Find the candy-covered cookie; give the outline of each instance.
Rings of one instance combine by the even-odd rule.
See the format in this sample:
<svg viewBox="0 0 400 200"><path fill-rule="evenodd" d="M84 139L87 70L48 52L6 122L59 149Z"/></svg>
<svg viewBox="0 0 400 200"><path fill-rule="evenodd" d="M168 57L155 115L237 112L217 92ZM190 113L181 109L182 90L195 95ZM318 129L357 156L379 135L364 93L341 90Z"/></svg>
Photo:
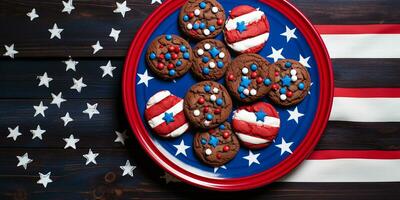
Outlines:
<svg viewBox="0 0 400 200"><path fill-rule="evenodd" d="M226 78L226 84L230 94L240 101L245 102L252 102L262 97L268 93L271 88L272 84L272 78L268 61L262 57L256 54L242 54L232 61L227 70L225 80Z"/></svg>
<svg viewBox="0 0 400 200"><path fill-rule="evenodd" d="M279 115L272 105L264 102L257 102L256 104L241 107L234 111L232 119L232 125L235 132L244 147L245 146L251 149L256 149L263 148L269 145L274 139L277 135L279 131L280 125L280 120Z"/></svg>
<svg viewBox="0 0 400 200"><path fill-rule="evenodd" d="M194 138L193 144L194 150L199 159L206 164L211 166L216 167L223 165L232 160L239 151L240 145L236 135L232 132L230 124L227 121L216 128L197 132Z"/></svg>
<svg viewBox="0 0 400 200"><path fill-rule="evenodd" d="M154 133L166 138L170 138L177 137L183 134L189 127L189 125L185 117L183 110L183 99L180 98L172 94L167 90L163 90L155 94L148 100L144 114L145 118L149 125L152 129Z"/></svg>
<svg viewBox="0 0 400 200"><path fill-rule="evenodd" d="M182 8L180 12L179 19L179 25L181 29L185 34L194 39L199 40L209 38L213 38L219 34L223 29L224 23L226 18L225 14L224 9L216 0L189 0Z"/></svg>
<svg viewBox="0 0 400 200"><path fill-rule="evenodd" d="M297 104L303 100L307 95L310 88L311 79L309 74L306 68L302 64L297 61L288 59L283 59L285 60L280 60L271 65L272 71L274 75L274 83L271 90L269 94L270 99L275 103L282 106L289 106Z"/></svg>
<svg viewBox="0 0 400 200"><path fill-rule="evenodd" d="M263 48L265 43L269 37L270 28L267 19L266 15L260 10L247 5L241 5L232 9L228 18L225 25L224 32L225 40L229 46L235 51L241 53L255 53L259 51Z"/></svg>
<svg viewBox="0 0 400 200"><path fill-rule="evenodd" d="M193 60L192 71L199 79L204 80L215 80L221 78L225 74L227 67L231 61L231 57L229 52L225 46L221 41L212 39L207 39L198 43L193 49Z"/></svg>
<svg viewBox="0 0 400 200"><path fill-rule="evenodd" d="M187 93L184 100L184 111L187 118L195 127L208 129L216 127L223 122L226 121L229 116L232 109L232 100L224 86L216 82L210 81L203 81L192 86Z"/></svg>
<svg viewBox="0 0 400 200"><path fill-rule="evenodd" d="M161 35L152 41L147 50L146 60L150 69L159 77L163 79L171 80L180 77L186 73L190 69L192 62L191 63L192 55L192 50L188 42L182 38L178 36L174 35Z"/></svg>

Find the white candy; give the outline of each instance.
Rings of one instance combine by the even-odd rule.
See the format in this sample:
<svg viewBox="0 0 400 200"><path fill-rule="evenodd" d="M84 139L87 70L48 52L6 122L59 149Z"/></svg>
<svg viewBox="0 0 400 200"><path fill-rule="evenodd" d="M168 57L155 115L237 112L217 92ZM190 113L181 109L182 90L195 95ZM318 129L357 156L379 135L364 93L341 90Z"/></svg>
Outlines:
<svg viewBox="0 0 400 200"><path fill-rule="evenodd" d="M212 150L210 149L206 149L205 152L206 155L211 155L212 154Z"/></svg>
<svg viewBox="0 0 400 200"><path fill-rule="evenodd" d="M219 54L219 58L221 58L221 59L225 57L225 53L224 52L220 52Z"/></svg>
<svg viewBox="0 0 400 200"><path fill-rule="evenodd" d="M290 72L291 75L293 76L297 74L297 71L294 69L293 68Z"/></svg>
<svg viewBox="0 0 400 200"><path fill-rule="evenodd" d="M204 29L203 31L204 35L208 36L209 34L210 36L210 30L208 29Z"/></svg>
<svg viewBox="0 0 400 200"><path fill-rule="evenodd" d="M208 50L212 47L211 46L209 43L205 43L207 44L204 44L204 48L207 50Z"/></svg>
<svg viewBox="0 0 400 200"><path fill-rule="evenodd" d="M218 13L219 10L218 7L212 7L212 12L214 13Z"/></svg>
<svg viewBox="0 0 400 200"><path fill-rule="evenodd" d="M187 29L191 30L193 27L194 26L190 23L187 24Z"/></svg>
<svg viewBox="0 0 400 200"><path fill-rule="evenodd" d="M250 93L248 89L244 89L243 92L245 95L249 95L249 93Z"/></svg>
<svg viewBox="0 0 400 200"><path fill-rule="evenodd" d="M205 126L209 126L211 122L212 121L209 121L205 120L204 123Z"/></svg>
<svg viewBox="0 0 400 200"><path fill-rule="evenodd" d="M204 50L202 49L198 49L197 52L197 54L201 56L202 55L204 54Z"/></svg>
<svg viewBox="0 0 400 200"><path fill-rule="evenodd" d="M216 64L214 62L210 62L209 65L209 66L211 69L215 68Z"/></svg>
<svg viewBox="0 0 400 200"><path fill-rule="evenodd" d="M247 69L246 67L242 69L242 73L245 75L249 72L248 67Z"/></svg>
<svg viewBox="0 0 400 200"><path fill-rule="evenodd" d="M200 115L200 111L198 110L194 110L193 113L195 117L196 115L196 117Z"/></svg>
<svg viewBox="0 0 400 200"><path fill-rule="evenodd" d="M283 101L287 99L287 96L285 94L281 94L280 97L281 100Z"/></svg>
<svg viewBox="0 0 400 200"><path fill-rule="evenodd" d="M298 77L295 75L291 77L292 82L293 82L297 81Z"/></svg>
<svg viewBox="0 0 400 200"><path fill-rule="evenodd" d="M214 86L213 91L216 95L219 91L219 89L215 87Z"/></svg>
<svg viewBox="0 0 400 200"><path fill-rule="evenodd" d="M200 15L200 10L199 9L196 9L195 8L194 13L196 16Z"/></svg>
<svg viewBox="0 0 400 200"><path fill-rule="evenodd" d="M210 98L211 101L216 101L216 96L215 95L211 95Z"/></svg>
<svg viewBox="0 0 400 200"><path fill-rule="evenodd" d="M254 96L258 93L257 92L255 89L251 89L250 92L251 95Z"/></svg>

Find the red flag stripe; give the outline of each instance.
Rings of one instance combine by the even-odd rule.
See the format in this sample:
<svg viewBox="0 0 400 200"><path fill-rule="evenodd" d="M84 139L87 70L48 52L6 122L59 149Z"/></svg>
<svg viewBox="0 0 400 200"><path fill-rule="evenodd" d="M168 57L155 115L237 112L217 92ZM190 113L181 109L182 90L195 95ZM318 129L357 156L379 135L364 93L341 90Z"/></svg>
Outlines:
<svg viewBox="0 0 400 200"><path fill-rule="evenodd" d="M315 25L316 29L318 30L320 34L400 34L400 24L371 24L369 25Z"/></svg>
<svg viewBox="0 0 400 200"><path fill-rule="evenodd" d="M145 110L145 117L148 121L149 120L163 113L167 110L175 105L182 100L180 98L173 95L170 95L159 102L155 104L149 108Z"/></svg>
<svg viewBox="0 0 400 200"><path fill-rule="evenodd" d="M319 151L315 151L309 156L308 160L317 160L336 159L354 158L365 159L400 159L400 150L387 151L375 150L317 150Z"/></svg>
<svg viewBox="0 0 400 200"><path fill-rule="evenodd" d="M225 36L225 40L229 43L233 43L244 40L250 38L269 32L269 28L267 24L265 16L264 16L259 20L257 21L247 25L245 31L241 33L237 30L231 30L226 32Z"/></svg>
<svg viewBox="0 0 400 200"><path fill-rule="evenodd" d="M159 125L154 128L154 131L160 134L161 135L166 135L170 133L180 127L186 123L186 121L185 116L183 112L181 112L174 116L174 121L168 124L165 122Z"/></svg>
<svg viewBox="0 0 400 200"><path fill-rule="evenodd" d="M263 139L271 140L274 139L279 129L279 127L274 127L262 125L264 126L262 126L255 124L250 123L239 120L232 120L232 124L234 128L235 126L235 131L251 136L256 137Z"/></svg>
<svg viewBox="0 0 400 200"><path fill-rule="evenodd" d="M334 96L337 97L345 97L364 98L400 98L400 88L335 88L334 92Z"/></svg>

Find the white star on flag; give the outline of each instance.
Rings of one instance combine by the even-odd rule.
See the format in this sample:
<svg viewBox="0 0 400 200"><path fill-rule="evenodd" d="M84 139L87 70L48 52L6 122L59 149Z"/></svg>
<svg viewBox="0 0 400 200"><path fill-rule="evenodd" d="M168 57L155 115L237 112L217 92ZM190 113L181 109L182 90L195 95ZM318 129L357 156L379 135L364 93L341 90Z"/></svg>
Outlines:
<svg viewBox="0 0 400 200"><path fill-rule="evenodd" d="M3 54L3 56L9 56L10 58L14 58L15 54L16 54L20 53L14 49L14 44L9 45L11 46L4 45L5 49L6 49L6 53Z"/></svg>
<svg viewBox="0 0 400 200"><path fill-rule="evenodd" d="M41 125L37 125L37 128L34 130L30 130L30 132L31 132L33 136L32 135L32 139L39 138L41 140L42 140L42 136L46 131L47 130L42 130L40 126Z"/></svg>
<svg viewBox="0 0 400 200"><path fill-rule="evenodd" d="M284 36L285 36L287 41L288 42L289 42L291 38L297 39L297 36L295 34L296 28L290 29L287 25L286 27L286 31L283 33L279 35Z"/></svg>
<svg viewBox="0 0 400 200"><path fill-rule="evenodd" d="M73 6L73 0L70 0L67 2L62 1L64 7L62 11L63 12L67 12L68 14L72 13L70 12L76 8Z"/></svg>
<svg viewBox="0 0 400 200"><path fill-rule="evenodd" d="M90 163L96 164L97 166L96 157L100 154L98 153L93 153L91 149L90 148L88 153L83 155L83 156L86 160L86 165L88 165Z"/></svg>
<svg viewBox="0 0 400 200"><path fill-rule="evenodd" d="M43 174L39 172L40 179L39 180L38 182L37 180L37 184L42 184L44 187L45 188L47 187L48 183L54 182L50 179L51 172L46 173L48 174Z"/></svg>
<svg viewBox="0 0 400 200"><path fill-rule="evenodd" d="M62 92L59 92L58 95L56 95L53 93L51 93L51 95L53 99L51 103L49 104L56 104L59 109L61 107L61 103L66 101L66 100L62 98Z"/></svg>
<svg viewBox="0 0 400 200"><path fill-rule="evenodd" d="M140 79L138 83L136 84L138 85L143 83L143 85L144 83L146 87L148 87L148 83L150 79L151 81L154 77L149 76L147 70L144 70L146 71L142 74L138 74L140 73L136 74L138 75Z"/></svg>
<svg viewBox="0 0 400 200"><path fill-rule="evenodd" d="M290 115L287 121L293 120L297 123L295 124L298 124L298 120L300 116L301 117L305 115L303 113L299 113L298 111L298 107L296 107L293 111L289 110L286 111L289 112Z"/></svg>
<svg viewBox="0 0 400 200"><path fill-rule="evenodd" d="M48 89L49 87L49 83L54 79L49 77L48 76L46 71L42 76L37 76L37 79L40 79L40 81L38 85L38 86L42 86L43 85L47 87Z"/></svg>
<svg viewBox="0 0 400 200"><path fill-rule="evenodd" d="M34 118L35 117L40 114L41 115L44 117L45 117L45 115L44 111L48 109L48 107L43 105L43 104L42 100L38 106L33 106L33 107L35 110Z"/></svg>
<svg viewBox="0 0 400 200"><path fill-rule="evenodd" d="M92 105L88 103L87 104L87 109L82 112L85 113L89 115L89 119L91 119L94 114L100 114L100 113L97 109L98 103L96 103Z"/></svg>
<svg viewBox="0 0 400 200"><path fill-rule="evenodd" d="M57 24L55 23L54 22L53 28L47 30L51 33L50 39L54 39L52 38L57 37L59 39L61 39L61 32L65 29L62 29L58 28Z"/></svg>
<svg viewBox="0 0 400 200"><path fill-rule="evenodd" d="M304 66L308 68L312 68L311 67L308 63L308 62L310 58L310 56L305 58L300 54L299 55L299 62Z"/></svg>
<svg viewBox="0 0 400 200"><path fill-rule="evenodd" d="M151 0L151 4L153 4L157 2L157 3L162 4L162 1L160 0Z"/></svg>
<svg viewBox="0 0 400 200"><path fill-rule="evenodd" d="M260 153L256 154L252 154L254 153L250 150L249 151L249 155L247 156L245 156L242 158L248 160L248 166L251 166L253 163L260 164L257 158L260 156Z"/></svg>
<svg viewBox="0 0 400 200"><path fill-rule="evenodd" d="M40 16L36 13L36 9L34 8L30 11L32 12L28 12L27 15L30 19L30 21L33 21L34 19L39 17Z"/></svg>
<svg viewBox="0 0 400 200"><path fill-rule="evenodd" d="M187 156L186 151L186 149L190 148L190 146L186 146L183 139L182 139L179 145L173 145L177 150L175 154L175 156L179 156L177 155L182 154L185 156Z"/></svg>
<svg viewBox="0 0 400 200"><path fill-rule="evenodd" d="M273 62L275 62L279 60L280 59L285 59L282 55L283 48L282 48L278 50L277 50L273 47L271 47L272 51L272 54L271 54L266 57L271 58L275 61Z"/></svg>
<svg viewBox="0 0 400 200"><path fill-rule="evenodd" d="M70 138L64 138L62 139L66 142L66 146L65 144L64 149L67 149L69 147L75 149L76 149L76 143L80 141L80 139L76 138L75 139L72 133L69 137Z"/></svg>
<svg viewBox="0 0 400 200"><path fill-rule="evenodd" d="M287 152L291 154L292 154L292 152L290 148L290 146L294 143L292 142L286 143L286 142L282 136L282 140L281 144L275 145L277 147L281 149L281 154L280 152L281 157L285 152Z"/></svg>
<svg viewBox="0 0 400 200"><path fill-rule="evenodd" d="M109 35L110 37L114 38L115 42L117 42L119 38L119 33L120 35L121 30L117 30L113 28L112 27L111 32Z"/></svg>
<svg viewBox="0 0 400 200"><path fill-rule="evenodd" d="M115 133L117 136L117 138L113 141L115 142L119 142L123 144L124 145L125 145L125 141L128 137L126 134L127 131L125 130L122 132L115 131Z"/></svg>
<svg viewBox="0 0 400 200"><path fill-rule="evenodd" d="M65 127L69 122L70 122L74 121L70 116L68 111L63 118L62 116L61 119L63 120L64 124Z"/></svg>
<svg viewBox="0 0 400 200"><path fill-rule="evenodd" d="M112 71L116 69L116 67L112 66L110 59L107 64L104 66L100 66L100 67L103 71L102 77L106 77L104 76L108 75L112 77L113 77L113 75Z"/></svg>
<svg viewBox="0 0 400 200"><path fill-rule="evenodd" d="M126 6L126 1L122 2L124 3L120 3L116 2L117 8L112 12L117 13L121 13L122 17L124 17L126 12L130 11L131 10L130 8Z"/></svg>
<svg viewBox="0 0 400 200"><path fill-rule="evenodd" d="M33 162L33 160L29 158L28 153L23 154L25 155L20 156L16 156L18 160L18 162L17 167L22 166L23 166L23 167L26 171L27 167L27 165L32 162Z"/></svg>
<svg viewBox="0 0 400 200"><path fill-rule="evenodd" d="M82 89L82 88L87 87L87 85L83 83L83 77L82 77L78 80L74 78L73 77L73 81L74 85L70 87L72 88L69 89L73 89L77 90L78 93L80 93Z"/></svg>
<svg viewBox="0 0 400 200"><path fill-rule="evenodd" d="M66 71L70 70L70 69L74 71L76 71L76 66L79 62L78 61L74 61L71 57L72 56L69 56L69 60L63 61L65 63L66 67Z"/></svg>
<svg viewBox="0 0 400 200"><path fill-rule="evenodd" d="M123 171L122 177L123 176L124 176L128 174L132 177L133 177L133 170L136 169L136 166L133 166L131 165L129 160L127 160L125 165L124 166L120 166L120 167Z"/></svg>
<svg viewBox="0 0 400 200"><path fill-rule="evenodd" d="M9 126L8 128L9 134L7 137L8 138L13 138L13 139L15 142L17 138L21 135L23 134L19 132L19 126L17 126L13 129L12 130Z"/></svg>
<svg viewBox="0 0 400 200"><path fill-rule="evenodd" d="M99 41L97 41L96 44L92 45L93 50L93 54L96 54L98 51L103 49L103 47L101 46Z"/></svg>

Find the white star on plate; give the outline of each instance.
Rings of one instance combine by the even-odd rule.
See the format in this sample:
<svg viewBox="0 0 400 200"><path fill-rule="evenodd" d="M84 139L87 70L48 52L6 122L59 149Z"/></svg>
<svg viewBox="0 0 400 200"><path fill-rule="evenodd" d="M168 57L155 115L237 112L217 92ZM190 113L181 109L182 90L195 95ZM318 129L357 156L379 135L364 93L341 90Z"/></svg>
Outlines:
<svg viewBox="0 0 400 200"><path fill-rule="evenodd" d="M95 161L96 157L100 154L98 153L93 153L91 149L90 148L88 153L83 155L83 156L86 160L86 165L89 165L87 164L92 163L97 164L96 159Z"/></svg>
<svg viewBox="0 0 400 200"><path fill-rule="evenodd" d="M76 66L79 62L78 61L74 61L71 57L72 56L69 56L69 60L63 61L61 62L64 62L66 65L66 71L70 70L70 69L74 71L76 71Z"/></svg>
<svg viewBox="0 0 400 200"><path fill-rule="evenodd" d="M308 63L308 62L310 58L310 56L305 58L300 54L299 55L299 62L304 66L308 68L312 68L311 67Z"/></svg>
<svg viewBox="0 0 400 200"><path fill-rule="evenodd" d="M44 117L45 117L45 115L44 111L48 109L48 107L43 105L43 104L42 100L38 106L33 106L35 110L35 112L34 117L35 117L40 114L41 115Z"/></svg>
<svg viewBox="0 0 400 200"><path fill-rule="evenodd" d="M121 30L117 30L113 28L112 27L111 32L109 35L110 37L114 38L115 42L117 42L119 38L119 33L120 35Z"/></svg>
<svg viewBox="0 0 400 200"><path fill-rule="evenodd" d="M272 54L271 54L266 57L271 58L273 58L274 62L278 61L280 59L285 59L282 55L283 48L282 48L278 50L277 50L273 47L271 47L272 50Z"/></svg>
<svg viewBox="0 0 400 200"><path fill-rule="evenodd" d="M40 79L40 81L38 85L38 86L42 86L43 85L47 87L48 89L49 87L49 82L50 82L54 79L49 77L48 76L46 71L42 76L37 76L37 79Z"/></svg>
<svg viewBox="0 0 400 200"><path fill-rule="evenodd" d="M91 119L94 114L100 114L100 113L97 109L98 104L96 103L92 105L88 103L87 104L87 109L82 112L85 113L89 115L89 119Z"/></svg>
<svg viewBox="0 0 400 200"><path fill-rule="evenodd" d="M42 139L42 134L46 132L46 130L42 130L40 126L41 125L37 125L37 128L35 130L31 130L29 131L33 134L32 139L39 138L41 141Z"/></svg>
<svg viewBox="0 0 400 200"><path fill-rule="evenodd" d="M22 166L24 166L22 167L26 170L27 169L27 165L33 161L33 160L28 157L28 153L23 154L25 155L20 156L16 156L18 160L18 162L17 167Z"/></svg>
<svg viewBox="0 0 400 200"><path fill-rule="evenodd" d="M144 70L146 71L142 74L138 74L140 73L136 74L138 75L140 79L138 83L137 84L137 85L142 84L142 83L146 85L146 87L148 87L148 83L150 79L151 81L154 77L149 76L147 70Z"/></svg>
<svg viewBox="0 0 400 200"><path fill-rule="evenodd" d="M73 0L70 0L67 2L62 1L64 7L62 11L63 12L67 12L68 14L72 13L70 12L76 8L73 6Z"/></svg>
<svg viewBox="0 0 400 200"><path fill-rule="evenodd" d="M8 127L9 135L8 134L7 138L13 138L13 139L15 142L18 137L19 136L23 134L19 132L19 126L17 126L13 129L12 129Z"/></svg>
<svg viewBox="0 0 400 200"><path fill-rule="evenodd" d="M53 93L51 93L51 95L53 99L51 103L49 104L56 104L59 109L60 107L62 102L65 102L66 100L62 98L62 92L59 92L58 95L56 95Z"/></svg>
<svg viewBox="0 0 400 200"><path fill-rule="evenodd" d="M290 148L290 146L294 143L292 142L286 143L286 142L282 136L282 140L281 144L275 145L277 147L281 149L281 154L280 152L281 157L285 152L287 152L291 154L292 154L292 152Z"/></svg>
<svg viewBox="0 0 400 200"><path fill-rule="evenodd" d="M103 70L103 71L102 77L106 77L104 76L108 75L112 77L113 77L113 75L112 71L116 69L116 67L112 66L110 59L107 64L108 65L102 66L99 67Z"/></svg>
<svg viewBox="0 0 400 200"><path fill-rule="evenodd" d="M123 171L122 177L123 176L124 176L128 174L132 177L133 177L133 170L136 169L136 166L133 166L131 165L129 160L127 160L125 165L124 166L120 166L120 167Z"/></svg>
<svg viewBox="0 0 400 200"><path fill-rule="evenodd" d="M9 45L11 46L4 45L5 49L6 49L6 53L3 54L3 56L9 56L10 58L14 58L15 54L16 54L20 53L14 49L14 44Z"/></svg>
<svg viewBox="0 0 400 200"><path fill-rule="evenodd" d="M297 123L295 124L298 124L298 120L300 116L301 117L305 115L303 113L299 113L298 111L298 107L296 107L293 111L289 110L286 111L288 111L290 115L287 121L293 120Z"/></svg>
<svg viewBox="0 0 400 200"><path fill-rule="evenodd" d="M68 111L63 118L62 116L61 119L63 120L64 124L65 127L69 122L70 122L74 121L70 116Z"/></svg>
<svg viewBox="0 0 400 200"><path fill-rule="evenodd" d="M113 141L115 142L119 142L123 144L124 145L125 145L125 141L128 137L126 134L126 130L125 130L122 132L115 131L115 132L117 136L117 138Z"/></svg>
<svg viewBox="0 0 400 200"><path fill-rule="evenodd" d="M87 85L83 83L83 77L82 77L78 80L74 78L73 79L73 84L74 82L73 87L72 85L70 89L73 89L78 90L76 91L80 93L83 87L87 87Z"/></svg>
<svg viewBox="0 0 400 200"><path fill-rule="evenodd" d="M37 184L41 184L46 188L48 184L49 183L53 182L50 178L51 172L46 173L48 174L43 174L39 172L40 179L39 180L38 182L37 180Z"/></svg>
<svg viewBox="0 0 400 200"><path fill-rule="evenodd" d="M288 42L289 42L291 38L297 39L297 36L295 34L296 28L290 29L287 25L286 27L286 31L283 33L279 35L284 36L285 36L287 41Z"/></svg>
<svg viewBox="0 0 400 200"><path fill-rule="evenodd" d="M260 153L256 154L252 154L254 153L250 150L249 151L249 155L247 156L245 156L242 158L248 160L248 166L251 166L253 163L260 164L257 158L259 157Z"/></svg>
<svg viewBox="0 0 400 200"><path fill-rule="evenodd" d="M30 21L33 21L34 19L39 17L40 16L36 13L36 9L34 8L30 11L32 12L28 12L27 15L30 19Z"/></svg>
<svg viewBox="0 0 400 200"><path fill-rule="evenodd" d="M124 3L120 3L116 2L117 8L112 12L117 13L122 13L120 14L124 17L126 12L130 11L131 10L130 8L126 6L126 1L122 2Z"/></svg>
<svg viewBox="0 0 400 200"><path fill-rule="evenodd" d="M62 139L66 142L66 146L65 144L64 149L67 149L69 147L75 149L76 149L76 143L80 141L80 139L76 138L75 139L72 133L69 137L70 138L64 138Z"/></svg>
<svg viewBox="0 0 400 200"><path fill-rule="evenodd" d="M165 179L166 184L169 184L171 182L181 182L180 180L166 172L165 171L163 176L160 176L160 178Z"/></svg>
<svg viewBox="0 0 400 200"><path fill-rule="evenodd" d="M173 145L177 150L175 156L179 155L180 154L184 154L182 155L187 156L186 151L186 149L190 148L190 146L186 146L184 143L184 140L182 139L179 145Z"/></svg>
<svg viewBox="0 0 400 200"><path fill-rule="evenodd" d="M99 41L97 41L96 44L92 45L93 50L93 54L96 54L98 51L103 49L103 47L101 46Z"/></svg>
<svg viewBox="0 0 400 200"><path fill-rule="evenodd" d="M152 0L151 3L152 4L156 3L157 1L157 3L162 4L162 1L160 0Z"/></svg>
<svg viewBox="0 0 400 200"><path fill-rule="evenodd" d="M225 165L223 165L219 167L214 167L214 172L215 174L218 170L219 169L221 168L226 170L227 169Z"/></svg>
<svg viewBox="0 0 400 200"><path fill-rule="evenodd" d="M57 37L59 39L61 39L61 32L65 29L62 29L58 28L57 24L55 22L52 29L48 29L48 30L51 34L50 39L54 39L52 38Z"/></svg>
<svg viewBox="0 0 400 200"><path fill-rule="evenodd" d="M312 87L314 83L312 81L310 84L310 90L308 91L308 95L311 95L311 87Z"/></svg>

